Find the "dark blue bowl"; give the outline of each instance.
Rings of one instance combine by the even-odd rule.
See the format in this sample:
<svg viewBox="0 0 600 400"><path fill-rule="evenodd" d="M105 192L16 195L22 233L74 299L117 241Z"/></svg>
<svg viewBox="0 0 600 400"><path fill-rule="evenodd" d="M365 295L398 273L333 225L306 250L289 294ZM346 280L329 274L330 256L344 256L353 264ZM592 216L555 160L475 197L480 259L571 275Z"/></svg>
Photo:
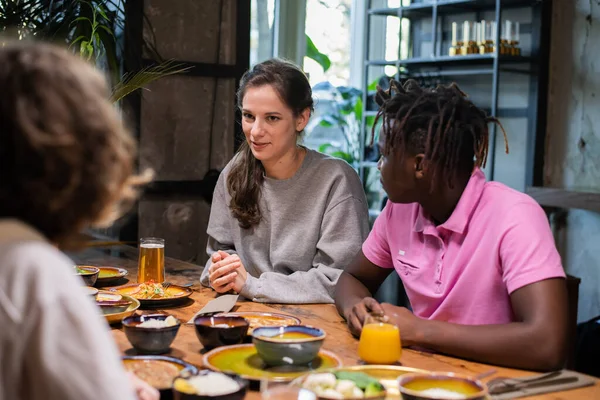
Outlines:
<svg viewBox="0 0 600 400"><path fill-rule="evenodd" d="M241 317L227 316L204 316L200 315L194 319L194 324L197 337L205 349L209 350L216 347L238 344L243 342L247 334L249 327L248 321Z"/></svg>
<svg viewBox="0 0 600 400"><path fill-rule="evenodd" d="M145 321L152 319L164 320L169 316L164 314L153 314L149 315L135 315L124 318L122 321L123 328L127 338L134 348L140 353L155 354L160 354L168 352L172 343L176 336L181 325L180 320L175 326L158 328L140 327L138 325Z"/></svg>
<svg viewBox="0 0 600 400"><path fill-rule="evenodd" d="M259 355L267 365L272 366L295 365L301 365L308 364L316 358L321 347L326 337L325 331L321 329L309 326L301 325L273 327L273 326L255 328L252 334L253 342Z"/></svg>

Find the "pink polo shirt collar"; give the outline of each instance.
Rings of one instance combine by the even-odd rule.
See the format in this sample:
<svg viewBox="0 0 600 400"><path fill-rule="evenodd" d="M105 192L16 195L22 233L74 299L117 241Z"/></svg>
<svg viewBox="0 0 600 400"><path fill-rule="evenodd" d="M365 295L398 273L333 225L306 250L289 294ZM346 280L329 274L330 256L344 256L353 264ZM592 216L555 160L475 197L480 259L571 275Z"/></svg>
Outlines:
<svg viewBox="0 0 600 400"><path fill-rule="evenodd" d="M431 234L430 229L445 229L462 235L472 216L474 210L475 210L483 192L486 181L485 175L480 168L476 168L473 173L457 205L448 220L442 224L436 227L432 221L425 213L422 207L419 206L419 212L415 221L413 229L416 232L421 232Z"/></svg>

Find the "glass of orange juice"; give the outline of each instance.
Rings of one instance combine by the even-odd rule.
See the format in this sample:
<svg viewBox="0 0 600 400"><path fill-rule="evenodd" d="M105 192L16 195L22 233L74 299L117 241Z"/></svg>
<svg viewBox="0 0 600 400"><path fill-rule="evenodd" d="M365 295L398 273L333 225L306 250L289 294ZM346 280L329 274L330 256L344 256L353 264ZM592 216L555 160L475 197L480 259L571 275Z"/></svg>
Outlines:
<svg viewBox="0 0 600 400"><path fill-rule="evenodd" d="M365 319L360 337L359 346L359 355L362 360L369 364L394 364L400 359L402 350L399 328L395 324L391 323L388 317L379 313L370 313Z"/></svg>

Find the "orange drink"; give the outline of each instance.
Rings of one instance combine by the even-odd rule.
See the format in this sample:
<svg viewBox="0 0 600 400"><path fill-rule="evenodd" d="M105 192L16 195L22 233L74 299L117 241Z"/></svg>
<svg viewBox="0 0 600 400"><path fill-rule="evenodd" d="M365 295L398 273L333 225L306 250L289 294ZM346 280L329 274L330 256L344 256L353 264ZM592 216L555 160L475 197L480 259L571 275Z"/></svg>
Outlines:
<svg viewBox="0 0 600 400"><path fill-rule="evenodd" d="M365 362L371 364L394 364L399 360L402 352L400 334L399 330L397 326L389 322L388 318L384 316L371 314L366 319L362 329L359 344L359 356Z"/></svg>
<svg viewBox="0 0 600 400"><path fill-rule="evenodd" d="M156 283L162 283L165 279L164 250L164 239L158 238L140 238L139 252L138 275L138 283L143 283L153 281Z"/></svg>

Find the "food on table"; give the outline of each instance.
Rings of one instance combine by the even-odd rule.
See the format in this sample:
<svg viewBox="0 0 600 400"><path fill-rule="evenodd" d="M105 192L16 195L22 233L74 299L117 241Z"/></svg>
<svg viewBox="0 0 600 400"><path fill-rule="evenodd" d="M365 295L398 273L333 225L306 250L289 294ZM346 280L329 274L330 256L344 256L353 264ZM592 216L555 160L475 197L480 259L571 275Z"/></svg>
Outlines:
<svg viewBox="0 0 600 400"><path fill-rule="evenodd" d="M250 329L254 329L258 327L269 326L273 326L296 325L298 321L292 318L287 318L267 316L260 315L240 315L249 322Z"/></svg>
<svg viewBox="0 0 600 400"><path fill-rule="evenodd" d="M450 399L466 399L467 397L460 393L451 390L440 388L431 388L425 390L419 391L419 395L420 394L437 398Z"/></svg>
<svg viewBox="0 0 600 400"><path fill-rule="evenodd" d="M380 379L379 382L383 385L386 390L398 392L399 387L397 379Z"/></svg>
<svg viewBox="0 0 600 400"><path fill-rule="evenodd" d="M379 396L383 394L385 390L384 386L376 379L364 373L360 372L339 371L334 373L326 373L314 374L307 376L303 382L302 387L315 392L318 396L337 399L352 398L365 398Z"/></svg>
<svg viewBox="0 0 600 400"><path fill-rule="evenodd" d="M166 361L156 360L142 360L144 361L132 362L124 362L125 369L133 373L150 385L157 389L166 389L171 388L173 380L179 375L179 368L172 363Z"/></svg>
<svg viewBox="0 0 600 400"><path fill-rule="evenodd" d="M165 291L161 283L156 283L151 281L144 283L140 284L137 289L131 293L131 296L137 299L144 299L169 298L173 296Z"/></svg>
<svg viewBox="0 0 600 400"><path fill-rule="evenodd" d="M78 274L89 274L90 272L91 271L87 271L76 266L74 266L75 269L75 273Z"/></svg>
<svg viewBox="0 0 600 400"><path fill-rule="evenodd" d="M170 314L166 319L162 320L154 318L155 319L149 319L137 325L136 327L145 328L161 328L174 326L178 324L178 320L172 316Z"/></svg>
<svg viewBox="0 0 600 400"><path fill-rule="evenodd" d="M108 292L106 291L99 291L97 295L96 296L96 301L99 302L104 302L117 301L122 300L123 296L121 294Z"/></svg>
<svg viewBox="0 0 600 400"><path fill-rule="evenodd" d="M181 378L175 380L174 385L174 389L180 392L188 394L193 394L203 396L220 396L234 393L240 390L240 385L232 378L224 374L216 372L206 372L208 373L193 376L187 379Z"/></svg>

